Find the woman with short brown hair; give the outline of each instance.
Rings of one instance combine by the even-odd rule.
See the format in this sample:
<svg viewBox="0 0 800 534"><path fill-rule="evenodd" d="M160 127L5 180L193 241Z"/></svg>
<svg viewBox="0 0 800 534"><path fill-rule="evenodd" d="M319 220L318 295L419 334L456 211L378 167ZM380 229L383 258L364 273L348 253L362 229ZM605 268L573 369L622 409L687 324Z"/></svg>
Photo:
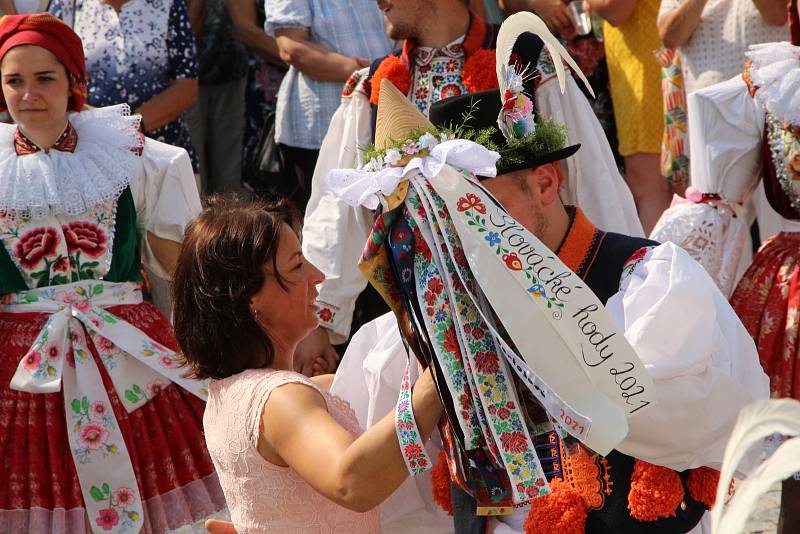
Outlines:
<svg viewBox="0 0 800 534"><path fill-rule="evenodd" d="M331 532L376 533L379 529L377 506L402 483L408 473L395 429L395 416L392 412L362 435L350 405L326 391L331 375L311 379L293 371L292 360L296 345L318 326L315 302L324 275L303 257L292 214L284 206L213 199L207 209L189 225L176 269L173 292L176 333L189 367L196 376L212 378L204 421L206 440L238 533L286 532L307 533ZM419 434L426 440L443 412L429 371L425 371L415 385L411 403Z"/></svg>

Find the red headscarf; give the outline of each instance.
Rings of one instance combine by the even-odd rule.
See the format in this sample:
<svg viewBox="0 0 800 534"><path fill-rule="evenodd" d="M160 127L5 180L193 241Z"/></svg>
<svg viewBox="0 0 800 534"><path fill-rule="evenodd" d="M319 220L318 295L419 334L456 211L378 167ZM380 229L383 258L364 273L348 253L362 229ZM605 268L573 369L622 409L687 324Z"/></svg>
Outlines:
<svg viewBox="0 0 800 534"><path fill-rule="evenodd" d="M59 19L47 13L4 16L0 19L0 62L11 48L22 45L34 45L47 49L62 63L68 72L72 94L69 100L68 111L79 111L83 108L87 95L86 81L87 75L82 42L79 36L66 24ZM0 111L5 111L7 107L4 98L0 92Z"/></svg>
<svg viewBox="0 0 800 534"><path fill-rule="evenodd" d="M800 46L800 16L798 13L798 0L789 0L789 25L791 32L791 43L797 46Z"/></svg>

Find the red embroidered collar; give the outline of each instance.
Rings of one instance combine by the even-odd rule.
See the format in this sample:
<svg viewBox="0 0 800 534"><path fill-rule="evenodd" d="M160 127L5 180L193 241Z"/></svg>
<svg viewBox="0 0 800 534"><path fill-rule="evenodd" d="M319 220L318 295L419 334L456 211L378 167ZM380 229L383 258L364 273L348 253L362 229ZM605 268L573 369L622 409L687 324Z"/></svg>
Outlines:
<svg viewBox="0 0 800 534"><path fill-rule="evenodd" d="M76 131L68 121L66 127L51 148L62 152L74 153L77 145L78 137ZM17 155L28 155L36 153L43 150L43 149L30 139L18 128L15 130L14 145L15 151ZM43 151L48 152L48 150Z"/></svg>

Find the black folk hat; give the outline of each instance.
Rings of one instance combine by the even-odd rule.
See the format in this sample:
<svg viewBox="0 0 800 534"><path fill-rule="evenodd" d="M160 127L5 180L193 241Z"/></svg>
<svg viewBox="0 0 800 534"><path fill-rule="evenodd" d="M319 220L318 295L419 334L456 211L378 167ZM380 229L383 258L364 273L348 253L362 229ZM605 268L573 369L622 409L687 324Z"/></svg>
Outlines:
<svg viewBox="0 0 800 534"><path fill-rule="evenodd" d="M515 24L504 24L497 45L497 73L499 89L457 96L434 103L430 108L429 119L438 128L458 129L462 134L495 128L490 138L492 146L502 155L497 164L498 175L535 167L570 157L580 148L580 144L566 146L567 138L565 127L540 114L534 99L536 83L540 80L542 64L558 74L558 81L564 91L565 77L562 61L566 62L588 87L588 83L576 64L539 18L529 13L520 13L513 16Z"/></svg>

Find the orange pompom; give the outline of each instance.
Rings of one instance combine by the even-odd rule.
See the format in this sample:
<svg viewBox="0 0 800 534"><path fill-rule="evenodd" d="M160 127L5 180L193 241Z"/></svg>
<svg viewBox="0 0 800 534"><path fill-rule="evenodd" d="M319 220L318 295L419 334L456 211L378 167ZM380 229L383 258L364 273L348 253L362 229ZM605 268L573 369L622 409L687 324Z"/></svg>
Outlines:
<svg viewBox="0 0 800 534"><path fill-rule="evenodd" d="M551 483L552 492L542 497L534 499L524 525L524 533L529 534L584 534L588 508L583 498L579 493L565 485L559 484L561 479L555 478Z"/></svg>
<svg viewBox="0 0 800 534"><path fill-rule="evenodd" d="M390 80L400 92L407 96L411 86L411 72L400 57L392 55L388 55L381 63L373 75L371 81L371 88L370 103L377 105L378 103L381 82L385 78Z"/></svg>
<svg viewBox="0 0 800 534"><path fill-rule="evenodd" d="M494 50L481 49L476 51L468 57L464 64L462 71L462 81L470 93L483 91L498 88L498 82L496 74L496 56Z"/></svg>
<svg viewBox="0 0 800 534"><path fill-rule="evenodd" d="M434 501L449 515L453 516L450 487L451 480L447 457L444 451L440 451L438 458L431 471L431 488Z"/></svg>
<svg viewBox="0 0 800 534"><path fill-rule="evenodd" d="M701 467L690 471L687 480L687 487L692 498L697 501L705 505L710 509L714 506L717 488L720 476L720 471L707 467Z"/></svg>
<svg viewBox="0 0 800 534"><path fill-rule="evenodd" d="M636 459L631 479L631 487L628 498L628 505L632 517L641 521L654 521L660 518L674 516L684 497L684 489L682 481L677 472L668 468L655 465Z"/></svg>

